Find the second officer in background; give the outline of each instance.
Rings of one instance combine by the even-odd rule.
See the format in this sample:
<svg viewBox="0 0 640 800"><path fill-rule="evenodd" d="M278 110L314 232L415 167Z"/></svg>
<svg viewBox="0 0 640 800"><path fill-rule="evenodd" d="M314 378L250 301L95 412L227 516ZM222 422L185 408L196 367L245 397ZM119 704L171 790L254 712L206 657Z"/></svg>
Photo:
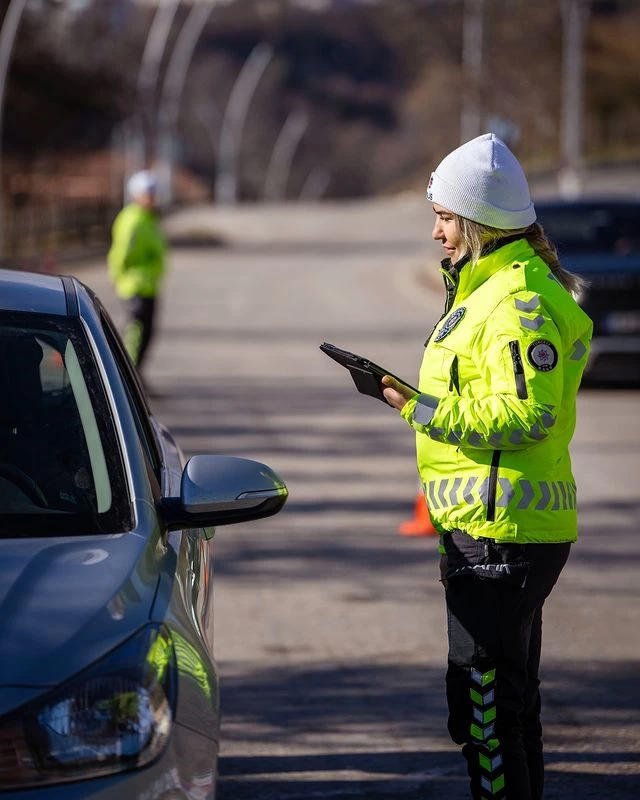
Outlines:
<svg viewBox="0 0 640 800"><path fill-rule="evenodd" d="M124 343L133 362L140 372L153 336L158 298L166 268L167 244L159 223L156 200L157 190L156 175L152 171L146 170L133 174L126 185L130 201L120 212L113 223L112 242L108 255L109 274L118 295L127 305L128 319L123 334Z"/></svg>

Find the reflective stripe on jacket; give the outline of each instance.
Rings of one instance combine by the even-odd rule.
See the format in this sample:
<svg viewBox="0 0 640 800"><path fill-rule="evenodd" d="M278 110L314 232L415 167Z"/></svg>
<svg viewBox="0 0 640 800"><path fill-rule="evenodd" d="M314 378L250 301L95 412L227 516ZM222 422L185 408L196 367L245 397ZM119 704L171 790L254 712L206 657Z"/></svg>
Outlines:
<svg viewBox="0 0 640 800"><path fill-rule="evenodd" d="M568 542L577 539L576 490L568 447L575 428L576 396L589 351L592 322L524 239L509 242L458 271L443 261L444 280L449 283L447 309L426 345L419 381L420 394L406 404L401 414L417 432L418 465L433 523L440 531L461 530L473 536L524 542Z"/></svg>
<svg viewBox="0 0 640 800"><path fill-rule="evenodd" d="M123 208L115 219L112 234L112 244L108 254L109 273L118 295L123 298L138 296L148 298L154 297L158 294L165 267L166 253L166 243L155 214L151 211L132 202Z"/></svg>

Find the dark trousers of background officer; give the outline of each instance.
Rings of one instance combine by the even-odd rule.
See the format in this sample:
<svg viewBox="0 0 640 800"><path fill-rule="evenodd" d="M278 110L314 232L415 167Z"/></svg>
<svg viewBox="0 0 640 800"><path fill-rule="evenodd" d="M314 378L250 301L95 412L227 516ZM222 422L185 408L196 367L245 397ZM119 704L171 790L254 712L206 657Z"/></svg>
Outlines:
<svg viewBox="0 0 640 800"><path fill-rule="evenodd" d="M126 301L129 318L124 331L123 340L128 353L136 367L140 370L153 335L156 306L156 298L134 296Z"/></svg>
<svg viewBox="0 0 640 800"><path fill-rule="evenodd" d="M473 800L542 800L544 773L540 716L539 671L542 630L542 608L569 556L570 544L499 544L487 539L476 540L458 530L441 537L446 553L442 556L441 571L447 602L449 658L446 681L449 712L449 732L454 742L462 745L468 768Z"/></svg>

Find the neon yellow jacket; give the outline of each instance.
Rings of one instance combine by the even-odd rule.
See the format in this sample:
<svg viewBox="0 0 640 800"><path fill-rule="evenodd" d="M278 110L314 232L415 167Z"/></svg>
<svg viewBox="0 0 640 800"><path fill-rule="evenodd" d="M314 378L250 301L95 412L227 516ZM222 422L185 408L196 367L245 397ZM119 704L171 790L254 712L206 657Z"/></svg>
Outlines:
<svg viewBox="0 0 640 800"><path fill-rule="evenodd" d="M577 539L576 490L568 448L575 426L577 391L587 359L592 329L592 322L523 238L503 244L474 263L455 267L445 260L442 266L448 293L446 311L427 343L419 379L419 393L403 407L402 415L417 432L418 466L432 520L440 532L459 529L473 536L521 542L569 542Z"/></svg>
<svg viewBox="0 0 640 800"><path fill-rule="evenodd" d="M112 233L112 244L108 254L109 273L118 295L124 299L136 296L151 298L158 294L165 268L167 245L155 213L132 202L123 208L114 221Z"/></svg>

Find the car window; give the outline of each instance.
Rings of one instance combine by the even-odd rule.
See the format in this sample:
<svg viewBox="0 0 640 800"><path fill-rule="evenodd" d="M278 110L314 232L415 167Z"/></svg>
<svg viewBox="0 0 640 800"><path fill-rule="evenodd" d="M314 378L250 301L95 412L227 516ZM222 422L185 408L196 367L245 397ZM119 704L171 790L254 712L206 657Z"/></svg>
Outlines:
<svg viewBox="0 0 640 800"><path fill-rule="evenodd" d="M640 254L640 208L610 205L592 206L558 206L537 208L537 218L547 234L558 248L560 254L578 252L604 253L621 256Z"/></svg>
<svg viewBox="0 0 640 800"><path fill-rule="evenodd" d="M150 412L139 387L139 379L132 364L123 347L110 318L100 303L96 299L96 306L99 312L104 332L125 388L133 414L139 438L158 487L160 486L161 476L161 458L152 427L149 421Z"/></svg>
<svg viewBox="0 0 640 800"><path fill-rule="evenodd" d="M0 314L0 374L3 390L0 394L0 536L34 536L123 532L132 528L131 507L114 425L89 347L78 320L64 319L37 314Z"/></svg>

